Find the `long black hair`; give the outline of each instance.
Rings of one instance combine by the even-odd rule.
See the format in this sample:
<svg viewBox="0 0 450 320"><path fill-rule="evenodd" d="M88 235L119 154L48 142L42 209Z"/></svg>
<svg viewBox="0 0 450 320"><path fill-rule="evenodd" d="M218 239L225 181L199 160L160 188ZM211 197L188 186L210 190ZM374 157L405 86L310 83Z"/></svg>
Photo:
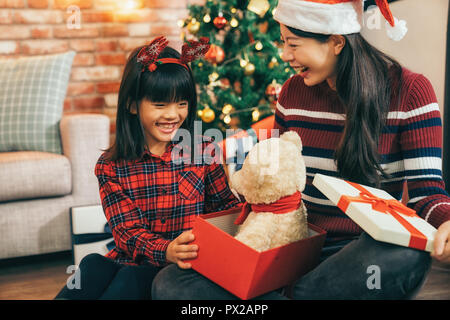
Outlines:
<svg viewBox="0 0 450 320"><path fill-rule="evenodd" d="M336 87L337 93L346 111L345 125L342 137L334 155L338 171L343 178L364 184L379 187L381 183L381 177L388 178L389 176L382 168L380 164L381 160L378 150L379 139L385 124L392 97L401 86L401 80L402 68L398 62L372 46L358 33L343 35L347 41L338 58L336 70ZM313 38L323 43L329 40L330 35L310 33L288 27L291 32L300 37Z"/></svg>
<svg viewBox="0 0 450 320"><path fill-rule="evenodd" d="M108 158L113 161L121 159L128 160L133 160L139 158L146 148L145 136L139 115L139 106L142 100L144 99L154 102L177 102L185 100L188 101L188 116L180 127L189 130L192 136L193 126L197 110L197 97L195 83L190 67L187 69L182 65L170 63L159 65L153 73L143 68L143 65L137 61L137 56L143 46L134 49L128 59L124 70L118 96L118 105L116 119L116 132L114 144L107 151ZM180 58L180 53L170 47L166 47L157 58ZM136 109L136 113L131 111Z"/></svg>

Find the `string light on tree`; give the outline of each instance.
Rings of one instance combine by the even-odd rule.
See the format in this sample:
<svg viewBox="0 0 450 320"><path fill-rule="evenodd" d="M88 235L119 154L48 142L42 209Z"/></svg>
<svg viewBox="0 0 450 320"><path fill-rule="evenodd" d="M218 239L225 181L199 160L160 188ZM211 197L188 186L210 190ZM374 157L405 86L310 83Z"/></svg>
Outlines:
<svg viewBox="0 0 450 320"><path fill-rule="evenodd" d="M252 120L255 122L259 120L260 114L259 110L257 109L255 109L252 113Z"/></svg>
<svg viewBox="0 0 450 320"><path fill-rule="evenodd" d="M230 104L226 104L222 109L222 113L226 114L230 114L233 109L234 109L232 105Z"/></svg>
<svg viewBox="0 0 450 320"><path fill-rule="evenodd" d="M211 17L208 13L203 17L203 21L206 23L212 22L211 21Z"/></svg>
<svg viewBox="0 0 450 320"><path fill-rule="evenodd" d="M226 115L223 120L224 123L226 124L230 124L231 120L231 116L230 115Z"/></svg>
<svg viewBox="0 0 450 320"><path fill-rule="evenodd" d="M219 64L223 62L225 57L225 53L223 49L219 46L214 44L213 43L205 56L205 59L209 62L213 64Z"/></svg>

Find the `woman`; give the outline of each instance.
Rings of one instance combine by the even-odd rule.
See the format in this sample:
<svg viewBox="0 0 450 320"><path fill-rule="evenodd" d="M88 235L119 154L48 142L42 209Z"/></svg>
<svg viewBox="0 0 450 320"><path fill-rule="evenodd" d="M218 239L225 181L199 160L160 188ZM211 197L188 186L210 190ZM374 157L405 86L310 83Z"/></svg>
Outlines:
<svg viewBox="0 0 450 320"><path fill-rule="evenodd" d="M445 191L441 170L442 137L441 120L436 98L430 82L423 76L401 67L397 62L371 46L361 36L362 1L298 0L279 0L275 18L280 24L281 37L284 42L282 58L299 72L284 84L277 106L275 127L282 131L293 130L298 132L302 139L308 180L303 198L308 208L308 221L325 229L328 234L319 266L295 282L292 298L297 299L405 299L413 297L421 287L431 264L430 254L426 252L376 241L364 232L311 184L315 173L321 173L384 189L398 199L402 198L403 182L407 180L410 199L408 205L431 224L438 228L433 256L442 261L450 260L450 198ZM186 273L172 267L171 270L162 270L155 280L153 290L156 298L207 299L228 299L231 295L193 272ZM385 1L376 1L392 26L396 24ZM184 282L195 283L196 291L187 291L182 288ZM394 38L401 39L402 28L389 30ZM273 292L261 298L281 298Z"/></svg>

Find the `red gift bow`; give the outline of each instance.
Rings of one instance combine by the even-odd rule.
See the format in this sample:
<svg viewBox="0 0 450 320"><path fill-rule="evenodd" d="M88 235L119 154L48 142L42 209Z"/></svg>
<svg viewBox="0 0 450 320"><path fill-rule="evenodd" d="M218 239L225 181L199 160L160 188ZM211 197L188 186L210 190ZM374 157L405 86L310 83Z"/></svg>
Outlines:
<svg viewBox="0 0 450 320"><path fill-rule="evenodd" d="M414 210L406 206L400 202L394 199L384 199L377 197L360 185L352 182L346 181L349 184L360 191L360 195L355 197L345 195L341 197L337 205L342 211L346 212L347 209L351 202L371 203L374 210L391 215L404 227L409 231L411 235L409 244L408 246L416 249L425 250L427 242L428 241L425 235L418 230L398 213L400 213L410 217L419 217Z"/></svg>
<svg viewBox="0 0 450 320"><path fill-rule="evenodd" d="M301 194L298 190L297 192L289 196L285 196L274 202L269 204L251 204L251 205L247 202L245 202L242 208L241 213L237 219L235 220L234 224L239 225L244 222L251 211L258 213L259 212L270 212L276 214L282 214L290 212L296 210L300 207L301 203Z"/></svg>

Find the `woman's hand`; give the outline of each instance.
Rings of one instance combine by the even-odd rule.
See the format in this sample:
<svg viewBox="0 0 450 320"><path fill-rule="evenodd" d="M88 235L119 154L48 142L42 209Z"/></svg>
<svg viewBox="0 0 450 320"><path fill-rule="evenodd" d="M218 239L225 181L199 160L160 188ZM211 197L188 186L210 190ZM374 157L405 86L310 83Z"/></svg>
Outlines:
<svg viewBox="0 0 450 320"><path fill-rule="evenodd" d="M182 260L188 259L192 259L197 257L198 246L194 244L195 245L189 245L188 243L192 242L195 238L191 230L184 232L179 236L171 242L167 248L166 255L166 260L173 263L177 264L181 269L187 269L191 268L191 264Z"/></svg>
<svg viewBox="0 0 450 320"><path fill-rule="evenodd" d="M450 221L447 221L439 227L435 236L434 245L434 249L431 255L432 257L441 262L450 264Z"/></svg>

